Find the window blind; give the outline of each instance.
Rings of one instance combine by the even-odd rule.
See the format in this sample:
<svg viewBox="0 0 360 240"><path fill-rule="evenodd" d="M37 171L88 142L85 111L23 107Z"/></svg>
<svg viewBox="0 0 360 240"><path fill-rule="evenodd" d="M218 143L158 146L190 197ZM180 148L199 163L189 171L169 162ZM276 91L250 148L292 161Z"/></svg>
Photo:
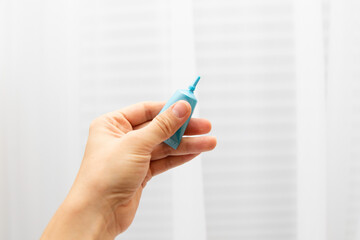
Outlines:
<svg viewBox="0 0 360 240"><path fill-rule="evenodd" d="M360 72L359 68L360 50L360 35L358 30L360 26L360 18L358 14L360 10L360 4L355 1L346 1L330 0L329 60L328 105L329 132L328 161L329 174L328 179L328 199L329 203L328 210L328 230L329 240L345 239L346 240L355 240L360 239L360 221L359 217L360 211L360 183L359 179L360 173L359 161L360 157L359 150L360 129L359 125L360 121L359 107L360 99Z"/></svg>
<svg viewBox="0 0 360 240"><path fill-rule="evenodd" d="M78 99L78 120L80 145L84 146L88 133L88 127L92 119L106 112L115 110L140 101L149 101L164 100L168 91L170 83L167 78L169 73L167 69L169 32L167 24L167 2L162 0L156 1L137 0L128 2L120 1L79 1L78 10L80 15L78 19L78 44L79 48L78 57L79 80L77 93ZM171 176L167 173L153 179L144 191L138 211L132 226L122 235L118 239L134 240L147 239L172 239L172 205Z"/></svg>
<svg viewBox="0 0 360 240"><path fill-rule="evenodd" d="M348 1L345 6L348 13L347 19L351 29L346 34L349 45L344 44L347 46L347 52L349 59L347 62L349 65L351 84L353 90L351 103L352 107L351 124L352 128L351 143L350 182L349 197L350 201L347 213L349 214L348 219L348 228L346 237L350 240L360 240L360 66L360 34L358 30L360 27L360 18L359 14L360 8L360 3Z"/></svg>
<svg viewBox="0 0 360 240"><path fill-rule="evenodd" d="M292 2L279 0L263 1L246 1L194 0L195 18L195 35L198 73L204 75L200 92L201 105L200 112L201 116L212 120L214 133L218 138L218 147L213 153L203 156L205 207L208 239L252 239L257 240L264 239L296 239L296 183L295 154L296 135L295 126L296 122L295 113L296 105L295 98L293 22L292 21Z"/></svg>

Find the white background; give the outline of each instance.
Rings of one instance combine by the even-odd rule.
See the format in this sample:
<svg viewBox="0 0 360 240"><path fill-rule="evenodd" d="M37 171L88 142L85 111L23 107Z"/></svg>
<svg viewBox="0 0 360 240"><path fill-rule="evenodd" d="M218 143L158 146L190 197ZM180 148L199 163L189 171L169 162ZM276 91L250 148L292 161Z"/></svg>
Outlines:
<svg viewBox="0 0 360 240"><path fill-rule="evenodd" d="M218 136L218 146L215 150L178 169L153 179L146 189L133 225L118 239L173 239L320 240L360 240L359 218L360 214L360 35L360 4L354 0L225 0L143 0L125 1L105 0L49 1L1 0L0 6L0 239L38 239L49 220L66 195L80 165L90 121L100 114L144 100L167 100L177 88L184 88L198 75L203 76L197 90L199 101L196 114L211 120L213 124L213 135Z"/></svg>

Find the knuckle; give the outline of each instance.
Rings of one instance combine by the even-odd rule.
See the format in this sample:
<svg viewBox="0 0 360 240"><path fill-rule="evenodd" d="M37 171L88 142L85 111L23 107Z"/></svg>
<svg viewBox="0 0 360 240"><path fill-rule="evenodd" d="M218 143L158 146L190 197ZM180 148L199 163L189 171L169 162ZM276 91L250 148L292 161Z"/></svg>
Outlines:
<svg viewBox="0 0 360 240"><path fill-rule="evenodd" d="M114 118L114 117L111 113L107 113L103 115L102 114L101 118L103 122L106 122L112 125L119 127L120 125ZM119 120L121 121L121 117Z"/></svg>
<svg viewBox="0 0 360 240"><path fill-rule="evenodd" d="M102 115L97 117L91 121L89 128L90 130L98 128L98 127L103 125L105 121L106 122L111 122L113 121L111 115L108 113Z"/></svg>
<svg viewBox="0 0 360 240"><path fill-rule="evenodd" d="M139 107L141 107L142 108L145 115L145 118L148 120L152 120L154 118L151 107L149 103L149 102L144 101L139 103Z"/></svg>
<svg viewBox="0 0 360 240"><path fill-rule="evenodd" d="M187 141L183 141L183 147L184 151L188 153L192 152L192 151L191 147L194 145L188 143Z"/></svg>
<svg viewBox="0 0 360 240"><path fill-rule="evenodd" d="M167 156L171 155L173 151L172 150L168 145L164 144L163 145L162 150L162 154L163 156Z"/></svg>
<svg viewBox="0 0 360 240"><path fill-rule="evenodd" d="M159 117L155 118L155 123L162 134L166 136L170 136L171 135L173 131L172 130L172 124L171 120L167 117L161 116L163 117Z"/></svg>
<svg viewBox="0 0 360 240"><path fill-rule="evenodd" d="M143 105L146 119L149 120L153 119L154 116L153 115L151 108L150 108L148 103L146 102L144 102Z"/></svg>
<svg viewBox="0 0 360 240"><path fill-rule="evenodd" d="M96 117L98 118L93 119L90 124L89 129L92 130L98 128L96 127L100 125L99 124L101 121L101 117Z"/></svg>

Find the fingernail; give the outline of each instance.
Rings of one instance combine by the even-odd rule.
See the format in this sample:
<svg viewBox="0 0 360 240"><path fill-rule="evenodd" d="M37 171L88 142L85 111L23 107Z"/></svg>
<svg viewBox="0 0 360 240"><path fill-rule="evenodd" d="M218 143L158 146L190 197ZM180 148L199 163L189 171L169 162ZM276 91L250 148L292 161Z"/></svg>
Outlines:
<svg viewBox="0 0 360 240"><path fill-rule="evenodd" d="M181 118L182 118L186 115L188 111L188 107L187 107L185 102L184 101L180 101L176 103L172 110L172 111L176 117Z"/></svg>

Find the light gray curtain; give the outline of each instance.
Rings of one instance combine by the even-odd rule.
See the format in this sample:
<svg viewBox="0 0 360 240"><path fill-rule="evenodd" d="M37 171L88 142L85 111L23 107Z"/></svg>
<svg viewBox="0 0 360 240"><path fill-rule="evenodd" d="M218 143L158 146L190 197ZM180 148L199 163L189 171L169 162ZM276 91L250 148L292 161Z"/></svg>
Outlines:
<svg viewBox="0 0 360 240"><path fill-rule="evenodd" d="M210 119L213 124L213 134L218 137L218 145L215 151L208 153L179 169L154 178L146 190L133 225L118 239L178 239L183 236L193 239L252 239L256 240L285 239L352 240L359 239L359 207L360 71L359 65L360 53L360 4L350 0L249 0L125 1L104 0L46 1L2 0L0 4L0 209L0 239L37 239L70 188L81 161L90 121L98 115L136 102L148 100L166 100L178 87L186 87L196 73L203 77L196 92L199 98L198 115ZM196 193L196 212L185 207L191 192ZM178 177L189 176L183 185ZM186 213L191 222L186 220L181 212Z"/></svg>

